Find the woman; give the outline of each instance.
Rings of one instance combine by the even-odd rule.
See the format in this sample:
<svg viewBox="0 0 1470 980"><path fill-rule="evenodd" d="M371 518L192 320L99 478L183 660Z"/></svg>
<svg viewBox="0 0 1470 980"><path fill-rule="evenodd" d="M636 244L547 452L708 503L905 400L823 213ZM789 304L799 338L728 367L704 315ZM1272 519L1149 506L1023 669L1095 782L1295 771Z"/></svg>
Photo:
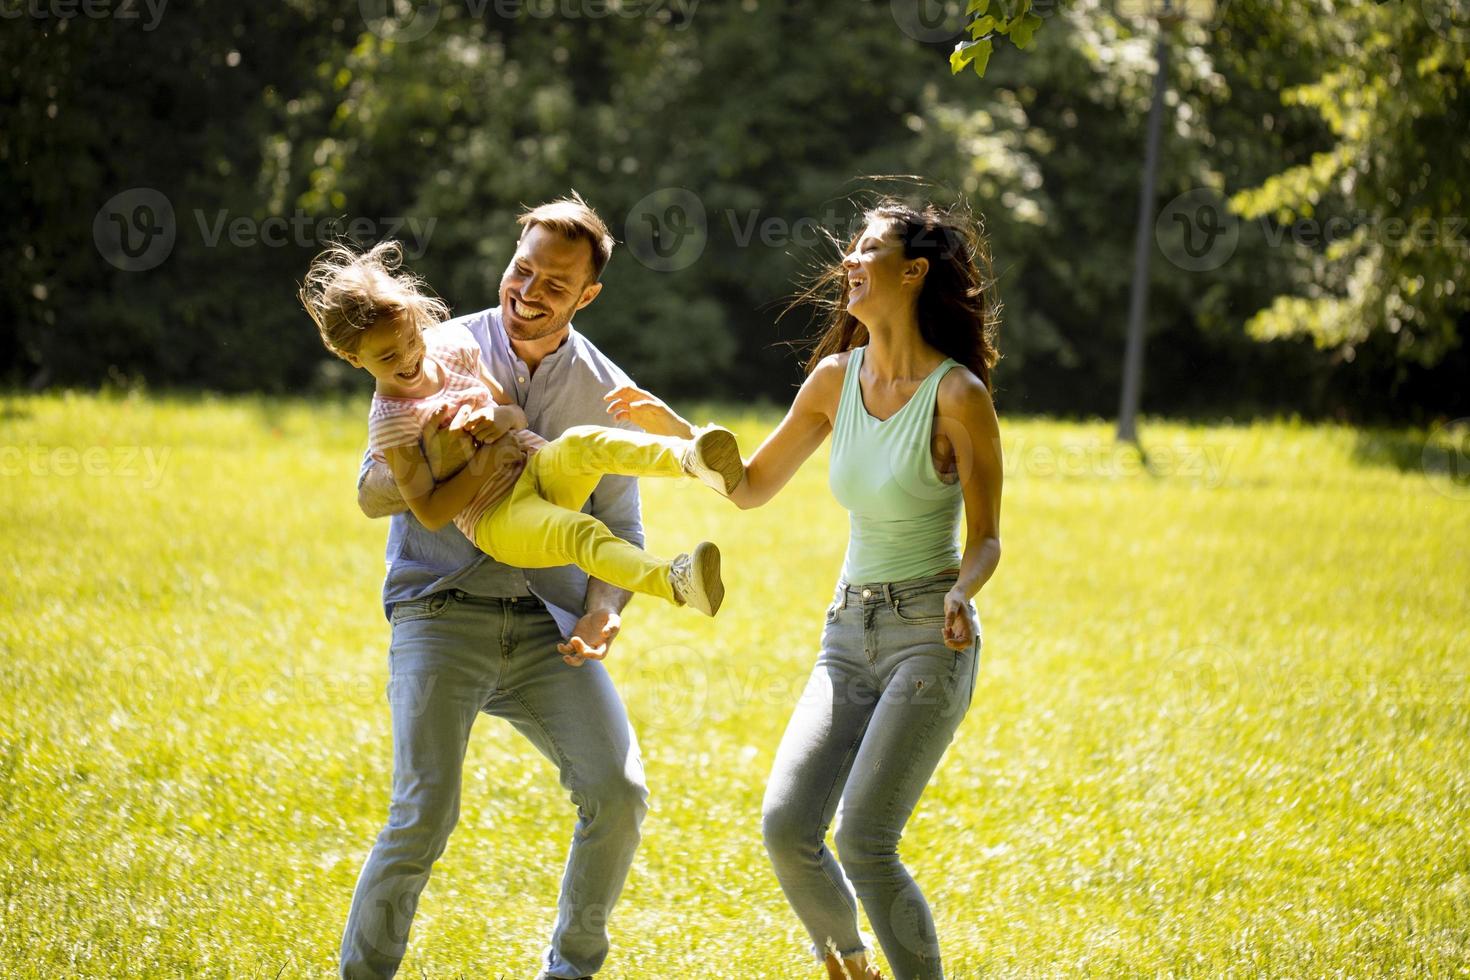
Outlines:
<svg viewBox="0 0 1470 980"><path fill-rule="evenodd" d="M971 701L980 644L980 627L970 600L993 575L1000 557L999 516L1002 477L998 423L988 388L998 316L984 240L962 216L888 203L868 211L865 231L805 295L829 307L829 321L808 364L808 375L787 415L748 463L745 478L730 498L743 509L762 506L784 486L831 432L830 486L851 514L850 541L813 674L781 743L763 805L763 834L777 877L832 978L877 978L857 922L856 893L898 978L942 978L938 942L928 904L896 853L901 832ZM689 438L690 425L647 392L627 387L609 394L609 412L654 432ZM840 802L841 814L835 838L840 867L823 839ZM965 542L962 554L956 542L963 510Z"/></svg>

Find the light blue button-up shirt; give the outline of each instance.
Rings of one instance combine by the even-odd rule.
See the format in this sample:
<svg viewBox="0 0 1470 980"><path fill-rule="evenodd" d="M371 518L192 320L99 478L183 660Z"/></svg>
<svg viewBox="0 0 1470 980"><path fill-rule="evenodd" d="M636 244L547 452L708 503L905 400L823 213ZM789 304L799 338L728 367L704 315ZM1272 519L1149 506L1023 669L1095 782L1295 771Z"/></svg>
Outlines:
<svg viewBox="0 0 1470 980"><path fill-rule="evenodd" d="M583 613L588 576L575 566L525 570L500 563L479 550L451 522L438 532L430 532L408 511L392 515L386 553L387 571L383 589L385 612L391 616L393 604L453 588L478 596L511 597L533 594L545 602L565 637ZM622 425L606 414L603 396L613 388L631 383L625 373L573 328L562 346L542 360L533 374L511 348L498 307L455 319L475 337L489 372L525 411L531 430L549 440L578 424ZM585 508L619 537L641 547L644 541L636 477L604 476ZM359 477L359 485L371 466L371 457L365 454Z"/></svg>

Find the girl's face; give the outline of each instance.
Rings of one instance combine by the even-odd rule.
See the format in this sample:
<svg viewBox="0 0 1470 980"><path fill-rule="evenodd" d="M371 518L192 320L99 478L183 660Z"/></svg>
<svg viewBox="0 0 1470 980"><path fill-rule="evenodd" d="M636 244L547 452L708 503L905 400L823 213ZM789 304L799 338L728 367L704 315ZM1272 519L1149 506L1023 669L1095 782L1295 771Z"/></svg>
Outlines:
<svg viewBox="0 0 1470 980"><path fill-rule="evenodd" d="M928 260L905 258L902 243L892 222L882 219L873 219L842 261L848 280L847 310L865 324L891 317L905 305L912 304L914 289L922 283Z"/></svg>
<svg viewBox="0 0 1470 980"><path fill-rule="evenodd" d="M367 370L381 385L391 388L400 388L414 385L423 378L426 349L421 333L407 316L381 319L364 332L356 352L347 356L349 363Z"/></svg>

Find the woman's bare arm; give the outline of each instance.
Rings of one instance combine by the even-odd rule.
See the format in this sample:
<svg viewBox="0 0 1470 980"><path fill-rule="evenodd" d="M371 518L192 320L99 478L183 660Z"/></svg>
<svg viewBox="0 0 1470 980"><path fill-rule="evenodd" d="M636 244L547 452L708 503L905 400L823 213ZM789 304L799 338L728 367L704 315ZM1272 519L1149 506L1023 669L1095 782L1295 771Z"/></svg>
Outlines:
<svg viewBox="0 0 1470 980"><path fill-rule="evenodd" d="M730 498L742 509L751 509L767 503L782 489L831 432L845 371L844 355L835 355L824 359L802 385L788 412L777 427L746 463L746 476Z"/></svg>
<svg viewBox="0 0 1470 980"><path fill-rule="evenodd" d="M965 649L974 639L975 626L970 615L969 601L993 575L1001 557L1000 518L1003 471L998 421L988 389L970 371L951 370L941 385L938 402L940 431L952 445L964 500L966 541L958 580L946 598L946 623L944 629L946 644L956 650Z"/></svg>
<svg viewBox="0 0 1470 980"><path fill-rule="evenodd" d="M744 510L758 507L772 499L819 446L830 432L841 388L846 355L835 355L824 360L803 384L788 412L777 427L746 463L746 476L729 498ZM615 419L628 421L653 434L689 438L694 436L694 427L653 394L633 386L624 386L607 393L608 411Z"/></svg>

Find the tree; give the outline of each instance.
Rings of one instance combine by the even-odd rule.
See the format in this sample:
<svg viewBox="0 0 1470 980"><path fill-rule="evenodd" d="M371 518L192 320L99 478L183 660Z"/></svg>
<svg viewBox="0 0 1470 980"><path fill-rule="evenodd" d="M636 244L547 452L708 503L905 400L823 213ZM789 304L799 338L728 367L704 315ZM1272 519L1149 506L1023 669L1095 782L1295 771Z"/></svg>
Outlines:
<svg viewBox="0 0 1470 980"><path fill-rule="evenodd" d="M1297 3L1296 9L1267 20L1273 40L1288 34L1298 60L1310 64L1315 79L1283 90L1282 103L1317 112L1336 138L1330 147L1231 197L1230 206L1243 217L1275 220L1275 233L1292 239L1294 292L1280 296L1250 319L1246 328L1259 339L1305 336L1350 358L1374 334L1390 335L1398 358L1431 366L1460 344L1470 299L1465 283L1470 266L1470 234L1464 221L1470 177L1470 24L1463 4L1381 3L1334 6L1330 14L1315 3ZM1239 55L1249 70L1270 71L1260 63L1278 52L1259 48Z"/></svg>

